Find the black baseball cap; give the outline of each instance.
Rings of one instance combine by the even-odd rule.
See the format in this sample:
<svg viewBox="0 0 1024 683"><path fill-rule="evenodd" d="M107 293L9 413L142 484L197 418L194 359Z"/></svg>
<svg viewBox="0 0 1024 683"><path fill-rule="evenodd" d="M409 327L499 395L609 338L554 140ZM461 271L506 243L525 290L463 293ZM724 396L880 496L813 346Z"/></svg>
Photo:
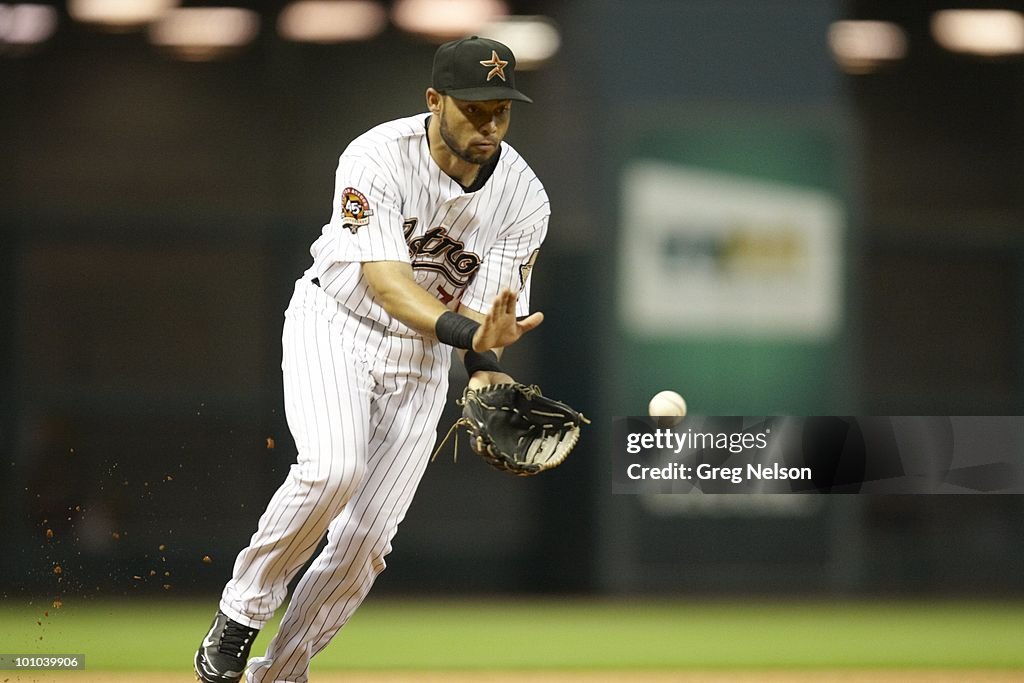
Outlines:
<svg viewBox="0 0 1024 683"><path fill-rule="evenodd" d="M472 36L443 44L437 50L434 57L432 75L432 87L436 90L461 100L474 101L507 99L528 102L533 100L515 88L514 77L516 61L511 49L496 40Z"/></svg>

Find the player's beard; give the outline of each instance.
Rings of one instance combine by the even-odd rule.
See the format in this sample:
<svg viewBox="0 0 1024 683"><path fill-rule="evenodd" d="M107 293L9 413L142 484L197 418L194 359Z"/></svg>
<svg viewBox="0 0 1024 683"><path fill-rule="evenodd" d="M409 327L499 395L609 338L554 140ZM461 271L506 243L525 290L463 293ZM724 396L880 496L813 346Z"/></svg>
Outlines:
<svg viewBox="0 0 1024 683"><path fill-rule="evenodd" d="M482 165L488 161L497 151L497 145L492 152L487 154L479 153L474 153L469 150L468 145L464 147L460 147L448 127L446 114L442 111L440 118L440 133L443 140L453 154L463 161L477 165Z"/></svg>

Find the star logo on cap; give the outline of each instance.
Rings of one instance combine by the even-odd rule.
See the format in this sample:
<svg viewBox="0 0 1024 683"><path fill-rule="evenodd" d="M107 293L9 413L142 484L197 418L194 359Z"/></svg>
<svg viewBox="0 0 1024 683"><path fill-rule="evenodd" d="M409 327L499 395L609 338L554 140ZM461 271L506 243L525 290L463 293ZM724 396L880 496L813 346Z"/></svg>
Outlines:
<svg viewBox="0 0 1024 683"><path fill-rule="evenodd" d="M487 76L486 80L489 82L494 76L498 76L502 81L506 81L504 70L509 61L500 59L496 51L492 49L492 54L490 60L483 60L479 62L482 65L488 67L492 67Z"/></svg>

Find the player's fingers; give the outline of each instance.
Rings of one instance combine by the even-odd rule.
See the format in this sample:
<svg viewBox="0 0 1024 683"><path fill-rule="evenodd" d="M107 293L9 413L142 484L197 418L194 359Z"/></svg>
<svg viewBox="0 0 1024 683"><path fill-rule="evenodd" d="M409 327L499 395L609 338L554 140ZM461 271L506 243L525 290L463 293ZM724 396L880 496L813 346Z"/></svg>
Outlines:
<svg viewBox="0 0 1024 683"><path fill-rule="evenodd" d="M510 315L514 316L515 312L516 298L514 293L510 290L506 289L501 291L494 299L490 310L487 316L488 321L496 325L501 317Z"/></svg>
<svg viewBox="0 0 1024 683"><path fill-rule="evenodd" d="M536 328L543 322L544 316L542 312L535 312L518 322L519 327L522 332L526 332Z"/></svg>
<svg viewBox="0 0 1024 683"><path fill-rule="evenodd" d="M503 292L505 299L505 312L514 316L517 300L517 295L511 289L507 289Z"/></svg>
<svg viewBox="0 0 1024 683"><path fill-rule="evenodd" d="M491 307L486 316L487 321L494 324L504 311L504 304L501 295L497 295L493 301Z"/></svg>
<svg viewBox="0 0 1024 683"><path fill-rule="evenodd" d="M492 304L492 310L498 315L504 315L507 311L507 290L502 290L495 297Z"/></svg>
<svg viewBox="0 0 1024 683"><path fill-rule="evenodd" d="M507 295L510 290L502 290L493 300L491 312L496 318L506 313L508 308Z"/></svg>

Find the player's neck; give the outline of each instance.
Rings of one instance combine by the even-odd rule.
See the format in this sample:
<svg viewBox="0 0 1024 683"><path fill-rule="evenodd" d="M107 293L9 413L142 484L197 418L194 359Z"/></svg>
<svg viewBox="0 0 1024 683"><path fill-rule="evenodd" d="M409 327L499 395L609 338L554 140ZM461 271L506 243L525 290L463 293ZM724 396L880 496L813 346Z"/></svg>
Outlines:
<svg viewBox="0 0 1024 683"><path fill-rule="evenodd" d="M472 187L479 173L481 166L467 162L456 157L449 152L447 154L448 159L447 164L442 162L432 151L432 155L435 161L447 175L457 182L464 188Z"/></svg>

